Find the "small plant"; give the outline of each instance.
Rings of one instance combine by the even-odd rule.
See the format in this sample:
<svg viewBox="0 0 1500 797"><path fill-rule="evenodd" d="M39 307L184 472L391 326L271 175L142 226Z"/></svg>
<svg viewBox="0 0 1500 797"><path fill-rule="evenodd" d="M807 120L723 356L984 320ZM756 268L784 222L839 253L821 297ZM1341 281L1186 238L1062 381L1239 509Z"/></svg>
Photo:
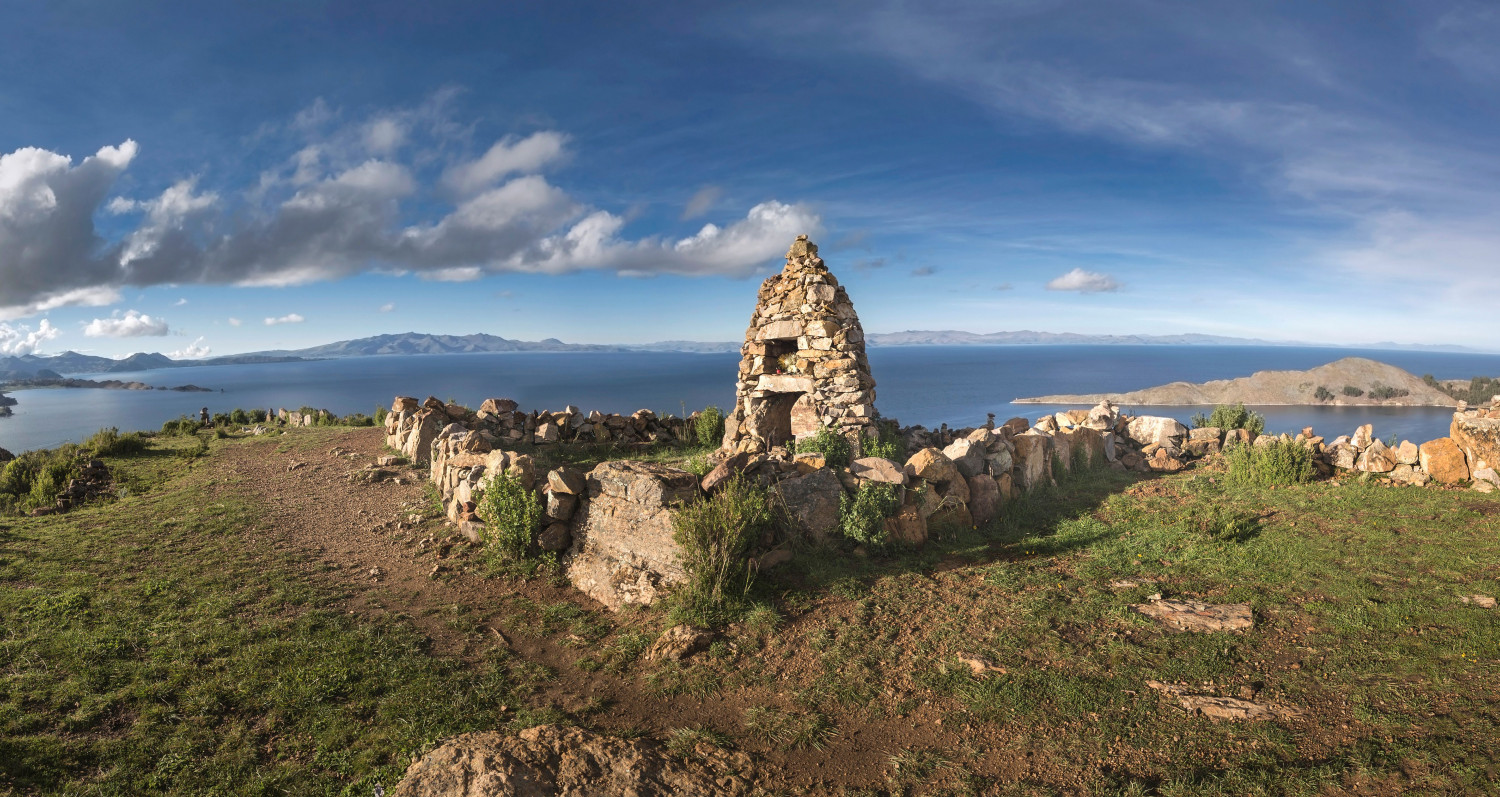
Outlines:
<svg viewBox="0 0 1500 797"><path fill-rule="evenodd" d="M1311 481L1316 474L1312 450L1303 444L1288 440L1278 440L1267 446L1236 446L1226 450L1225 454L1228 467L1228 480L1233 483L1263 487L1274 486L1286 486Z"/></svg>
<svg viewBox="0 0 1500 797"><path fill-rule="evenodd" d="M899 510L900 504L895 485L878 482L867 482L861 485L855 496L842 495L840 501L840 530L847 537L858 542L882 546L886 541L888 532L885 521Z"/></svg>
<svg viewBox="0 0 1500 797"><path fill-rule="evenodd" d="M1216 539L1235 542L1246 542L1258 533L1260 519L1256 515L1230 508L1220 503L1214 502L1191 507L1184 514L1184 519L1187 525L1194 530Z"/></svg>
<svg viewBox="0 0 1500 797"><path fill-rule="evenodd" d="M1364 395L1364 391L1357 387L1350 385L1345 385L1342 390L1343 395L1350 397L1359 397Z"/></svg>
<svg viewBox="0 0 1500 797"><path fill-rule="evenodd" d="M704 744L717 748L731 748L732 743L729 737L716 731L699 727L693 728L677 728L669 731L666 746L667 750L673 754L685 758L697 757L697 746Z"/></svg>
<svg viewBox="0 0 1500 797"><path fill-rule="evenodd" d="M699 444L706 447L717 447L723 439L725 427L725 418L721 409L715 405L709 405L700 412L694 421L694 433Z"/></svg>
<svg viewBox="0 0 1500 797"><path fill-rule="evenodd" d="M1326 402L1335 398L1335 394L1327 388L1323 386L1319 386L1314 394L1314 398L1322 402Z"/></svg>
<svg viewBox="0 0 1500 797"><path fill-rule="evenodd" d="M688 581L674 594L676 611L684 620L703 625L715 625L743 607L755 574L747 554L760 536L772 528L775 521L769 494L749 480L736 476L728 481L711 497L684 507L673 516L674 539L682 549L680 557Z"/></svg>
<svg viewBox="0 0 1500 797"><path fill-rule="evenodd" d="M793 712L770 707L758 706L747 709L744 714L744 724L747 731L770 740L783 749L797 749L802 748L823 749L835 733L835 729L827 717L817 711Z"/></svg>
<svg viewBox="0 0 1500 797"><path fill-rule="evenodd" d="M883 420L878 422L877 427L879 434L877 439L864 442L863 447L863 456L879 457L898 462L904 462L907 456L905 443L899 434L894 422Z"/></svg>
<svg viewBox="0 0 1500 797"><path fill-rule="evenodd" d="M1196 414L1190 419L1194 428L1245 429L1255 437L1265 432L1265 417L1257 413L1247 409L1243 403L1232 405L1219 405L1214 408L1211 415Z"/></svg>
<svg viewBox="0 0 1500 797"><path fill-rule="evenodd" d="M523 486L519 480L507 474L498 474L490 479L483 495L475 511L486 524L486 551L492 560L502 563L518 563L526 559L530 552L535 532L540 525L543 511L539 502L532 493Z"/></svg>
<svg viewBox="0 0 1500 797"><path fill-rule="evenodd" d="M824 428L794 445L797 453L810 452L820 453L824 456L827 467L837 470L848 466L852 457L852 449L848 440L841 435L827 428Z"/></svg>

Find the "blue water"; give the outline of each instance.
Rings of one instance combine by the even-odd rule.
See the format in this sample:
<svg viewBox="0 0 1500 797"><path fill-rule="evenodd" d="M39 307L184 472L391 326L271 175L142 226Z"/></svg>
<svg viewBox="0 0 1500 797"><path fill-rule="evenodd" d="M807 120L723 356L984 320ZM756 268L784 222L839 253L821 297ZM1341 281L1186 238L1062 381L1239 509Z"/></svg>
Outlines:
<svg viewBox="0 0 1500 797"><path fill-rule="evenodd" d="M527 409L557 409L572 403L586 410L627 413L642 408L677 414L711 404L731 406L738 354L628 353L498 353L371 357L301 363L193 367L106 375L161 386L192 384L224 391L211 393L69 389L15 391L15 417L0 419L0 446L16 452L78 440L100 428L156 429L165 421L207 406L214 413L235 408L316 406L341 414L372 411L396 395L437 396L474 406L487 397L510 397ZM881 413L907 424L973 426L993 412L1000 421L1019 415L1034 419L1059 407L1011 404L1012 398L1063 393L1123 392L1171 382L1233 378L1268 369L1306 369L1348 356L1364 356L1444 379L1500 375L1500 355L1275 347L1135 346L940 346L872 348L869 353ZM1310 425L1326 436L1350 433L1360 423L1374 422L1377 434L1421 441L1445 435L1452 410L1440 408L1261 407L1271 431L1291 431ZM1154 407L1143 412L1187 419L1201 407Z"/></svg>

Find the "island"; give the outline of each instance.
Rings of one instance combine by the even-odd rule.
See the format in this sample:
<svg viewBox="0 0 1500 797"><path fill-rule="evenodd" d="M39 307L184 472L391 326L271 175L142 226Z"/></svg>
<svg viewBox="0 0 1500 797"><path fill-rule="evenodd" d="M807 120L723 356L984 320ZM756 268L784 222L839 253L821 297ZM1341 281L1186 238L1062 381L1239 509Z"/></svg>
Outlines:
<svg viewBox="0 0 1500 797"><path fill-rule="evenodd" d="M1443 389L1444 383L1418 377L1398 367L1365 358L1349 357L1305 371L1259 371L1247 377L1198 383L1178 382L1129 392L1055 395L1014 399L1014 403L1093 405L1105 400L1121 405L1150 406L1208 405L1240 403L1252 405L1405 406L1453 406L1457 399Z"/></svg>

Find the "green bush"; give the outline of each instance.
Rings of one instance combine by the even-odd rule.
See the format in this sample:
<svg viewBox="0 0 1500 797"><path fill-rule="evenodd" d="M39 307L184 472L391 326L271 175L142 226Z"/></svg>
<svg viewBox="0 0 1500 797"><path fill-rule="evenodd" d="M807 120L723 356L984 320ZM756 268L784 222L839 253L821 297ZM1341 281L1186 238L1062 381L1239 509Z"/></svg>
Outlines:
<svg viewBox="0 0 1500 797"><path fill-rule="evenodd" d="M380 426L384 426L386 421L387 411L383 405L377 405L373 417L374 421L374 425Z"/></svg>
<svg viewBox="0 0 1500 797"><path fill-rule="evenodd" d="M1311 481L1316 474L1312 450L1305 445L1289 440L1278 440L1267 446L1240 445L1226 449L1225 455L1228 466L1228 482L1260 487L1285 486Z"/></svg>
<svg viewBox="0 0 1500 797"><path fill-rule="evenodd" d="M718 447L722 441L725 428L725 417L721 409L715 405L709 405L702 410L694 420L694 433L699 444L705 446Z"/></svg>
<svg viewBox="0 0 1500 797"><path fill-rule="evenodd" d="M684 620L703 625L714 625L727 621L748 605L746 596L753 581L754 569L748 559L749 552L760 536L774 528L775 516L768 493L749 479L737 476L724 483L710 498L683 507L673 515L674 539L681 548L680 559L688 580L674 594L675 611Z"/></svg>
<svg viewBox="0 0 1500 797"><path fill-rule="evenodd" d="M1326 402L1335 398L1335 394L1323 386L1319 386L1314 394L1314 398L1320 401Z"/></svg>
<svg viewBox="0 0 1500 797"><path fill-rule="evenodd" d="M496 563L519 563L529 556L535 532L540 526L543 510L535 495L523 486L519 480L507 474L496 474L489 482L475 511L486 524L486 553Z"/></svg>
<svg viewBox="0 0 1500 797"><path fill-rule="evenodd" d="M878 482L865 482L852 498L847 494L842 495L840 501L840 529L845 536L858 542L883 546L889 534L884 521L892 516L901 508L895 485Z"/></svg>
<svg viewBox="0 0 1500 797"><path fill-rule="evenodd" d="M849 441L837 432L824 428L805 439L796 443L793 447L797 453L812 452L824 455L827 467L837 470L848 466L852 457L852 449Z"/></svg>
<svg viewBox="0 0 1500 797"><path fill-rule="evenodd" d="M1217 405L1209 416L1199 413L1192 416L1191 423L1194 428L1204 428L1211 427L1225 430L1236 429L1244 429L1257 437L1265 431L1265 417L1257 413L1247 409L1243 403L1232 405Z"/></svg>
<svg viewBox="0 0 1500 797"><path fill-rule="evenodd" d="M1364 395L1364 391L1357 387L1350 385L1345 385L1342 390L1343 395L1350 397L1359 397Z"/></svg>
<svg viewBox="0 0 1500 797"><path fill-rule="evenodd" d="M1407 396L1410 394L1408 389L1400 389L1383 385L1377 382L1369 392L1369 397L1380 400Z"/></svg>
<svg viewBox="0 0 1500 797"><path fill-rule="evenodd" d="M235 408L230 415L231 423L238 425L245 425L251 422L248 413L241 408Z"/></svg>
<svg viewBox="0 0 1500 797"><path fill-rule="evenodd" d="M114 456L119 457L129 457L140 453L148 447L145 439L136 432L120 434L116 426L100 430L85 440L82 447L91 451L93 456L98 457Z"/></svg>
<svg viewBox="0 0 1500 797"><path fill-rule="evenodd" d="M900 463L905 461L907 454L905 443L899 434L895 423L890 421L879 421L876 426L880 436L875 440L866 440L863 444L863 456L880 457Z"/></svg>
<svg viewBox="0 0 1500 797"><path fill-rule="evenodd" d="M184 415L176 419L167 421L162 425L161 433L165 435L180 436L195 434L199 427L198 421Z"/></svg>
<svg viewBox="0 0 1500 797"><path fill-rule="evenodd" d="M0 507L10 511L53 505L69 480L76 475L76 459L80 449L76 445L68 444L57 449L26 452L8 463L0 471Z"/></svg>

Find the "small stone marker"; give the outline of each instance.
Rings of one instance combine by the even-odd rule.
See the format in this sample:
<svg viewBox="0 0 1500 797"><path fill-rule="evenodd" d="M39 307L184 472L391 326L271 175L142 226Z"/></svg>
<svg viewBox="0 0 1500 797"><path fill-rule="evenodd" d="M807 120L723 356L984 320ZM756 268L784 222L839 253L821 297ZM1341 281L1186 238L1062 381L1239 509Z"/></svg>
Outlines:
<svg viewBox="0 0 1500 797"><path fill-rule="evenodd" d="M1253 615L1249 604L1211 604L1178 600L1152 600L1148 603L1132 605L1131 610L1156 619L1169 627L1182 631L1236 631L1253 627Z"/></svg>

